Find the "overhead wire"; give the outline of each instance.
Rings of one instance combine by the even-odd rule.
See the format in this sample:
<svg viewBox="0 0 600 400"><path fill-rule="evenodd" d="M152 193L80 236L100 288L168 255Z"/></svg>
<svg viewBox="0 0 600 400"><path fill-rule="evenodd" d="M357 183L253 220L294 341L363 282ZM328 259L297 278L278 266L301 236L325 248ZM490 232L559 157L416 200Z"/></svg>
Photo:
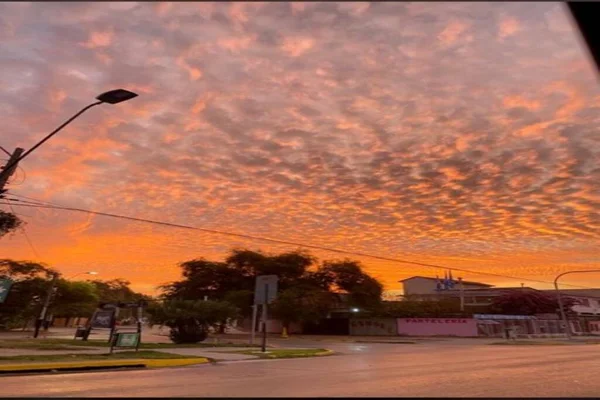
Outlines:
<svg viewBox="0 0 600 400"><path fill-rule="evenodd" d="M270 238L198 227L129 216L83 209L81 208L52 205L36 204L17 199L11 199L26 204L14 204L18 206L51 209L80 212L116 218L133 221L197 231L213 234L217 234L225 236L235 237L278 244L289 245L337 253L381 260L396 263L414 265L441 270L461 272L465 273L498 277L507 279L531 282L545 284L553 284L553 282L513 276L489 272L476 271L463 268L448 267L436 264L426 263L381 256L367 253L347 250L329 247ZM588 289L594 289L586 286L567 284L561 284L567 286ZM29 198L31 201L36 199Z"/></svg>

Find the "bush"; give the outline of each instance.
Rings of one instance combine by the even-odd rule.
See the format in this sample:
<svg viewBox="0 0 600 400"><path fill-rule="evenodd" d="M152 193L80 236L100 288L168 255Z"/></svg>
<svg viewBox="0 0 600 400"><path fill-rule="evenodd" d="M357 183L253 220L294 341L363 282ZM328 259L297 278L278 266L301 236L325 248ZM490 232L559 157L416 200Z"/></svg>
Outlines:
<svg viewBox="0 0 600 400"><path fill-rule="evenodd" d="M208 337L208 332L206 328L195 324L193 322L179 321L173 327L172 325L169 335L169 337L173 343L179 344L190 343L196 343L204 341Z"/></svg>
<svg viewBox="0 0 600 400"><path fill-rule="evenodd" d="M237 314L237 309L229 303L220 301L176 300L170 300L160 304L155 305L148 309L151 325L161 325L168 326L171 330L169 337L173 342L179 344L190 343L197 343L207 339L209 328L216 327L223 322L231 318L235 318Z"/></svg>

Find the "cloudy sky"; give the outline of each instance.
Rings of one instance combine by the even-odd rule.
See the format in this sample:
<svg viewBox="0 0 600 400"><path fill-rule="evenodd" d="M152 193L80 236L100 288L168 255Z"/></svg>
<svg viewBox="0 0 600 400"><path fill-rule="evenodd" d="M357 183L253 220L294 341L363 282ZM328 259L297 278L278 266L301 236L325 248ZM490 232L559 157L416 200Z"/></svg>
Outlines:
<svg viewBox="0 0 600 400"><path fill-rule="evenodd" d="M332 247L448 266L548 281L563 270L600 268L600 92L595 71L562 3L191 3L80 2L72 3L5 3L0 4L0 145L7 149L29 147L100 93L121 86L141 95L127 103L93 108L24 161L9 187L12 193L62 205ZM13 207L24 218L31 247L22 231L0 240L2 258L42 260L68 274L97 269L103 278L121 277L132 281L136 289L152 292L155 285L178 278L178 262L201 256L218 260L234 246L277 252L296 248L64 211ZM434 269L356 257L391 290L399 289L398 280L415 274L436 276ZM466 279L517 286L522 281L461 273ZM571 283L600 284L600 276L589 275ZM340 258L334 253L312 252L322 258Z"/></svg>

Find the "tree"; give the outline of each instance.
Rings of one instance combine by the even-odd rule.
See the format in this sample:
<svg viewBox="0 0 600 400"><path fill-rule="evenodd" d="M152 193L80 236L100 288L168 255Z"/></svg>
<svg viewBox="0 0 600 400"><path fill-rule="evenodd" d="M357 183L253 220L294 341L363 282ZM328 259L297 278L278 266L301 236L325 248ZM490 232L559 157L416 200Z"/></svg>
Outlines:
<svg viewBox="0 0 600 400"><path fill-rule="evenodd" d="M181 263L183 279L162 286L163 298L169 300L201 300L207 297L211 300L227 301L239 308L241 316L250 316L256 275L278 275L279 298L273 305L272 311L288 325L293 322L304 322L317 320L326 316L329 310L339 302L339 297L333 292L340 290L347 292L350 296L351 305L367 309L376 309L381 300L382 285L375 279L364 272L359 262L348 260L335 262L329 261L318 267L316 258L303 251L295 251L272 255L250 250L234 249L224 262L215 262L200 258Z"/></svg>
<svg viewBox="0 0 600 400"><path fill-rule="evenodd" d="M96 287L92 284L88 282L75 282L62 279L56 283L56 293L53 299L50 311L53 316L60 317L77 317L85 315L91 315L97 307L99 298Z"/></svg>
<svg viewBox="0 0 600 400"><path fill-rule="evenodd" d="M45 297L50 284L51 277L57 272L43 264L27 261L17 261L3 258L0 262L0 278L5 279L10 279L14 282L4 303L0 305L0 326L7 328L14 328L25 325L29 321L37 316L40 311L42 302Z"/></svg>
<svg viewBox="0 0 600 400"><path fill-rule="evenodd" d="M328 283L332 286L349 294L351 306L358 307L364 309L376 309L380 304L383 291L383 285L374 278L363 272L360 262L349 260L342 261L325 261L322 266L318 271L322 278L323 282Z"/></svg>
<svg viewBox="0 0 600 400"><path fill-rule="evenodd" d="M106 281L98 280L87 281L95 287L97 292L99 301L105 303L132 302L147 298L145 295L133 291L130 287L130 282L122 279L115 279Z"/></svg>
<svg viewBox="0 0 600 400"><path fill-rule="evenodd" d="M539 291L533 291L515 290L494 298L490 309L492 312L512 315L530 315L546 313L556 313L559 308L557 296ZM574 299L565 296L563 303L565 307L570 307L576 303Z"/></svg>
<svg viewBox="0 0 600 400"><path fill-rule="evenodd" d="M301 287L287 289L281 292L269 309L272 315L280 320L285 328L289 330L290 324L295 322L302 323L315 323L326 317L334 301L332 293L323 290L315 287L311 288Z"/></svg>
<svg viewBox="0 0 600 400"><path fill-rule="evenodd" d="M159 304L154 304L148 309L151 325L164 325L171 328L170 334L170 338L173 342L178 344L189 343L196 343L205 340L211 327L215 328L224 320L237 317L237 309L229 303L218 301L184 300L169 300Z"/></svg>
<svg viewBox="0 0 600 400"><path fill-rule="evenodd" d="M22 220L18 218L15 214L7 212L0 210L0 238L8 233L13 231L19 228L23 224Z"/></svg>

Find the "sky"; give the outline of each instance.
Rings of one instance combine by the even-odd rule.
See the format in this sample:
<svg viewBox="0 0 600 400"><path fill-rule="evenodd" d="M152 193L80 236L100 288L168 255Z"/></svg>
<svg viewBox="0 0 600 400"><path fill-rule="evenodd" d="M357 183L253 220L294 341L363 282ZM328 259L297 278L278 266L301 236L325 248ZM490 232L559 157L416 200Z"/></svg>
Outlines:
<svg viewBox="0 0 600 400"><path fill-rule="evenodd" d="M564 5L550 2L374 3L270 3L0 2L0 145L7 149L28 148L104 91L122 87L140 95L126 103L94 107L25 159L8 187L11 193L62 205L340 249L471 270L453 275L502 286L551 287L523 279L551 281L558 272L600 268L600 92L595 69ZM179 278L179 262L201 257L219 261L234 247L277 253L300 248L66 211L14 207L27 223L24 230L0 239L0 257L44 262L69 276L94 269L102 279L122 278L131 281L133 289L156 294L155 286ZM354 256L391 291L402 289L398 281L414 275L435 276L444 270ZM568 278L569 283L599 287L600 273ZM345 256L324 251L311 251L321 259L339 259ZM487 276L481 273L505 274L515 279Z"/></svg>

